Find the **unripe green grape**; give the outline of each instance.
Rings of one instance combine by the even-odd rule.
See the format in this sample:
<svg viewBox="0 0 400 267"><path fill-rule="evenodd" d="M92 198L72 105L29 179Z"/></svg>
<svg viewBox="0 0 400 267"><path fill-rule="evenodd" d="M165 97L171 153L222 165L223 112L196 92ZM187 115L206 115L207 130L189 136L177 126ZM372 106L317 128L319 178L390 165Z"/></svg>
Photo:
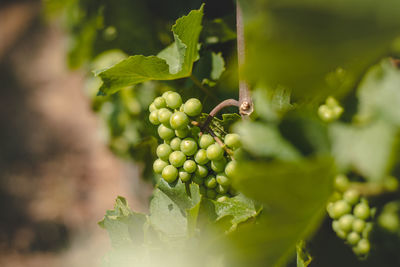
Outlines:
<svg viewBox="0 0 400 267"><path fill-rule="evenodd" d="M184 162L186 161L186 157L185 154L180 151L173 151L169 156L169 161L172 165L176 167L180 167L183 166Z"/></svg>
<svg viewBox="0 0 400 267"><path fill-rule="evenodd" d="M363 255L368 254L368 253L370 250L370 244L368 240L366 239L361 239L357 244L355 248L355 252L358 254Z"/></svg>
<svg viewBox="0 0 400 267"><path fill-rule="evenodd" d="M378 218L378 222L381 227L391 232L395 233L400 227L400 221L398 216L395 211L390 211L384 210Z"/></svg>
<svg viewBox="0 0 400 267"><path fill-rule="evenodd" d="M229 188L229 186L224 186L220 184L219 183L216 189L216 191L220 194L224 194L228 192Z"/></svg>
<svg viewBox="0 0 400 267"><path fill-rule="evenodd" d="M180 150L181 139L178 137L173 138L170 142L170 146L172 150L176 151Z"/></svg>
<svg viewBox="0 0 400 267"><path fill-rule="evenodd" d="M361 219L366 220L370 215L370 210L369 206L365 203L358 203L354 208L353 212L355 216Z"/></svg>
<svg viewBox="0 0 400 267"><path fill-rule="evenodd" d="M342 239L346 239L347 237L347 232L345 232L339 229L340 230L336 231L336 235L340 238Z"/></svg>
<svg viewBox="0 0 400 267"><path fill-rule="evenodd" d="M160 159L156 159L153 164L153 169L155 173L161 174L164 168L169 165L168 162L164 161Z"/></svg>
<svg viewBox="0 0 400 267"><path fill-rule="evenodd" d="M361 238L359 234L356 232L350 232L347 237L347 242L352 245L353 245L353 246L357 244Z"/></svg>
<svg viewBox="0 0 400 267"><path fill-rule="evenodd" d="M223 158L219 160L215 160L211 161L211 169L216 172L223 172L225 170L226 162L227 162L225 157L223 157Z"/></svg>
<svg viewBox="0 0 400 267"><path fill-rule="evenodd" d="M348 179L345 175L341 174L340 174L336 176L334 180L334 186L338 191L343 192L347 190L350 184L349 180Z"/></svg>
<svg viewBox="0 0 400 267"><path fill-rule="evenodd" d="M216 143L215 143L211 145L207 148L207 155L208 159L213 160L217 160L222 159L223 155L224 155L224 151L220 145Z"/></svg>
<svg viewBox="0 0 400 267"><path fill-rule="evenodd" d="M173 129L178 129L187 128L188 122L189 124L189 119L185 113L183 112L182 112L179 111L175 112L171 115L169 123Z"/></svg>
<svg viewBox="0 0 400 267"><path fill-rule="evenodd" d="M326 105L321 105L318 109L318 114L320 118L324 121L329 122L335 119L335 116L332 109Z"/></svg>
<svg viewBox="0 0 400 267"><path fill-rule="evenodd" d="M352 227L353 231L360 233L365 229L365 225L366 225L365 221L358 218L355 218L353 222L353 223Z"/></svg>
<svg viewBox="0 0 400 267"><path fill-rule="evenodd" d="M184 138L186 139L182 140L180 147L181 150L185 155L190 156L195 154L197 150L197 145L196 141L192 138Z"/></svg>
<svg viewBox="0 0 400 267"><path fill-rule="evenodd" d="M195 174L192 179L193 182L199 185L202 185L204 183L204 179L201 177Z"/></svg>
<svg viewBox="0 0 400 267"><path fill-rule="evenodd" d="M336 232L341 230L339 226L339 222L337 220L333 220L332 223L332 229Z"/></svg>
<svg viewBox="0 0 400 267"><path fill-rule="evenodd" d="M219 184L223 186L229 186L231 183L230 177L229 179L225 174L226 173L219 173L216 175L216 179L218 183Z"/></svg>
<svg viewBox="0 0 400 267"><path fill-rule="evenodd" d="M159 158L165 161L168 161L169 157L172 152L172 151L171 147L167 144L160 144L157 148L156 153Z"/></svg>
<svg viewBox="0 0 400 267"><path fill-rule="evenodd" d="M165 140L169 140L173 138L175 135L175 134L174 130L166 126L161 124L158 128L158 133L160 137L161 138Z"/></svg>
<svg viewBox="0 0 400 267"><path fill-rule="evenodd" d="M219 202L223 202L228 200L229 198L227 195L219 194L216 196L216 201Z"/></svg>
<svg viewBox="0 0 400 267"><path fill-rule="evenodd" d="M395 177L391 176L390 176L384 180L383 183L384 188L390 192L394 192L394 191L398 190L399 186L399 182Z"/></svg>
<svg viewBox="0 0 400 267"><path fill-rule="evenodd" d="M181 112L184 112L184 104L182 104L179 108L180 113Z"/></svg>
<svg viewBox="0 0 400 267"><path fill-rule="evenodd" d="M200 136L199 140L199 144L200 148L205 149L206 149L215 142L214 138L211 135L207 134L202 134L204 135Z"/></svg>
<svg viewBox="0 0 400 267"><path fill-rule="evenodd" d="M187 100L185 104L184 105L184 112L188 115L193 117L198 115L200 114L202 110L202 106L201 102L197 99L196 98L192 98L188 100Z"/></svg>
<svg viewBox="0 0 400 267"><path fill-rule="evenodd" d="M186 172L190 173L194 173L195 172L197 168L197 164L192 160L186 160L183 166L183 168Z"/></svg>
<svg viewBox="0 0 400 267"><path fill-rule="evenodd" d="M206 196L211 199L215 199L217 195L217 193L214 189L208 188L206 191Z"/></svg>
<svg viewBox="0 0 400 267"><path fill-rule="evenodd" d="M354 220L354 216L350 214L346 214L344 215L338 219L339 228L343 231L348 232L352 230L352 225Z"/></svg>
<svg viewBox="0 0 400 267"><path fill-rule="evenodd" d="M162 176L166 182L170 183L174 182L177 178L178 176L178 172L177 168L171 165L169 165L165 167L162 172Z"/></svg>
<svg viewBox="0 0 400 267"><path fill-rule="evenodd" d="M152 111L149 115L149 120L153 125L157 125L161 123L160 122L158 118L158 110L156 110Z"/></svg>
<svg viewBox="0 0 400 267"><path fill-rule="evenodd" d="M354 205L355 204L359 201L359 197L360 195L358 191L353 189L349 189L343 193L343 199L349 203L350 205Z"/></svg>
<svg viewBox="0 0 400 267"><path fill-rule="evenodd" d="M174 91L167 91L162 94L162 98L164 98L166 100L167 95L173 92Z"/></svg>
<svg viewBox="0 0 400 267"><path fill-rule="evenodd" d="M202 185L199 186L199 191L201 195L206 195L206 187Z"/></svg>
<svg viewBox="0 0 400 267"><path fill-rule="evenodd" d="M188 136L190 132L189 128L187 127L185 128L175 130L175 132L176 136L180 138L184 138Z"/></svg>
<svg viewBox="0 0 400 267"><path fill-rule="evenodd" d="M348 213L350 213L351 209L351 207L347 202L343 200L338 200L340 201L336 201L333 206L331 212L331 216L333 219L337 219L342 216Z"/></svg>
<svg viewBox="0 0 400 267"><path fill-rule="evenodd" d="M191 176L192 175L187 172L183 170L185 169L181 168L179 170L179 177L182 182L185 182L190 181L191 177Z"/></svg>
<svg viewBox="0 0 400 267"><path fill-rule="evenodd" d="M210 175L205 179L205 182L204 183L206 187L211 188L215 188L217 186L217 182L214 176Z"/></svg>
<svg viewBox="0 0 400 267"><path fill-rule="evenodd" d="M233 177L236 172L237 166L237 162L235 161L230 161L230 163L229 161L225 167L225 174L229 177Z"/></svg>
<svg viewBox="0 0 400 267"><path fill-rule="evenodd" d="M182 101L181 97L178 93L174 92L170 92L172 93L167 94L165 98L167 106L172 109L176 109L179 108L182 103Z"/></svg>
<svg viewBox="0 0 400 267"><path fill-rule="evenodd" d="M231 134L227 134L224 139L224 143L229 147L233 149L239 148L241 145L240 136L238 134L234 133L229 133Z"/></svg>
<svg viewBox="0 0 400 267"><path fill-rule="evenodd" d="M208 160L206 150L202 149L199 149L196 154L195 153L194 160L199 164L204 165L208 163L209 159Z"/></svg>
<svg viewBox="0 0 400 267"><path fill-rule="evenodd" d="M198 176L202 178L206 177L208 173L208 171L206 167L202 165L198 165L196 170L195 172L196 176Z"/></svg>
<svg viewBox="0 0 400 267"><path fill-rule="evenodd" d="M370 233L371 232L373 227L373 223L371 222L366 222L365 227L362 233L362 237L364 238L368 238Z"/></svg>
<svg viewBox="0 0 400 267"><path fill-rule="evenodd" d="M159 122L166 126L169 126L170 116L171 118L172 113L169 109L165 108L163 108L158 110L158 118Z"/></svg>
<svg viewBox="0 0 400 267"><path fill-rule="evenodd" d="M153 102L156 108L159 109L164 108L166 107L166 103L165 99L161 97L156 97L158 98L155 98Z"/></svg>
<svg viewBox="0 0 400 267"><path fill-rule="evenodd" d="M156 105L155 107L154 103L151 103L149 106L149 112L152 112L157 110Z"/></svg>

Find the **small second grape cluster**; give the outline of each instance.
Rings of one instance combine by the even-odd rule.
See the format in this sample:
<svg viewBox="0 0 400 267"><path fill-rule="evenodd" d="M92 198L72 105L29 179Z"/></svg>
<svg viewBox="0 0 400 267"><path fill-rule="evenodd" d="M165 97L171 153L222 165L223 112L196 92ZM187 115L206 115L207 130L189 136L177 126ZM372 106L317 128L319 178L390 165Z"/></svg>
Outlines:
<svg viewBox="0 0 400 267"><path fill-rule="evenodd" d="M158 136L165 141L157 147L156 153L158 157L153 164L153 168L156 173L161 174L162 178L169 183L173 183L178 179L185 183L189 183L194 182L200 186L200 193L211 199L222 200L236 194L234 190L231 186L231 178L235 170L236 163L216 141L213 136L207 133L201 133L199 128L191 123L192 120L200 115L202 111L202 104L198 99L192 98L183 103L180 95L176 92L168 91L161 96L157 97L149 107L150 114L149 119L151 123L158 126ZM230 149L234 150L240 147L240 139L237 134L231 133L224 136L224 146Z"/></svg>
<svg viewBox="0 0 400 267"><path fill-rule="evenodd" d="M360 196L358 191L349 187L350 183L346 175L339 175L335 177L335 187L336 191L334 196L335 200L327 204L327 209L329 216L333 219L332 226L333 229L339 238L344 239L352 248L355 254L361 257L365 257L369 253L370 249L369 235L372 229L373 224L371 220L374 212L370 208L366 199Z"/></svg>

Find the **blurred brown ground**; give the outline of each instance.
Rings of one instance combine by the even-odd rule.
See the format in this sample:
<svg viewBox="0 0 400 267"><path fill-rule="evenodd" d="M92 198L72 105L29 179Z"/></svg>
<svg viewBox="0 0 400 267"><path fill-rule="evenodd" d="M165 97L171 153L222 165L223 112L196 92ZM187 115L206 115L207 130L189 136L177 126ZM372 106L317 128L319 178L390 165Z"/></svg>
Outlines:
<svg viewBox="0 0 400 267"><path fill-rule="evenodd" d="M143 211L147 209L147 201L150 191L150 186L143 183L138 177L138 168L116 158L107 148L99 133L99 121L90 109L90 104L83 91L84 75L79 72L71 72L66 65L66 37L57 25L44 25L40 15L40 4L36 1L6 1L0 4L0 210L0 267L98 266L102 256L109 248L109 241L106 232L98 227L97 223L103 216L106 209L111 209L116 195L122 195L127 197L133 210Z"/></svg>

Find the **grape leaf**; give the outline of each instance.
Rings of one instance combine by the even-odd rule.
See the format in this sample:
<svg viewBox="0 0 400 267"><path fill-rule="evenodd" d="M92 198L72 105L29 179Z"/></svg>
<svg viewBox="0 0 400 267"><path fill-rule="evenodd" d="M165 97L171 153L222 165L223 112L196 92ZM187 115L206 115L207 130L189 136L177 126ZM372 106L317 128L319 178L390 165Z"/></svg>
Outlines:
<svg viewBox="0 0 400 267"><path fill-rule="evenodd" d="M223 42L231 41L236 39L236 31L230 27L230 24L234 24L227 20L234 20L231 18L227 17L225 18L218 18L211 21L207 21L205 22L203 34L202 34L206 44L225 43Z"/></svg>
<svg viewBox="0 0 400 267"><path fill-rule="evenodd" d="M213 117L210 123L209 124L210 129L217 135L220 137L226 136L225 135L230 132L229 131L233 124L239 121L242 118L236 113L226 113L222 115L222 119L216 118L218 117ZM201 123L205 122L209 115L205 113L202 113L199 119Z"/></svg>
<svg viewBox="0 0 400 267"><path fill-rule="evenodd" d="M225 70L225 62L223 57L221 53L216 53L208 51L205 51L201 56L199 61L196 64L193 71L193 75L199 80L200 80L202 84L206 84L211 87L216 85L217 83L216 81L220 78L222 74Z"/></svg>
<svg viewBox="0 0 400 267"><path fill-rule="evenodd" d="M114 93L125 87L151 80L171 80L186 77L190 75L192 71L193 63L198 57L198 41L202 26L201 25L203 14L203 6L198 10L193 10L188 15L178 19L172 29L174 36L175 42L163 51L157 56L147 56L138 55L129 57L106 70L101 70L94 73L102 79L103 84L100 88L100 94L107 94Z"/></svg>
<svg viewBox="0 0 400 267"><path fill-rule="evenodd" d="M296 260L297 262L297 267L305 267L309 266L312 260L312 258L308 251L306 249L306 245L304 241L305 240L300 240L296 246L297 256Z"/></svg>

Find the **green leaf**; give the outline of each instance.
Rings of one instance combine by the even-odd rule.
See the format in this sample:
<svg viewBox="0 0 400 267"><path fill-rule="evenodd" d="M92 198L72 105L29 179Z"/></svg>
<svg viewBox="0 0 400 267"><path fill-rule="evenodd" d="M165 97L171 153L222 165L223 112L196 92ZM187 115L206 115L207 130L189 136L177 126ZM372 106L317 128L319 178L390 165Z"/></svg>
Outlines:
<svg viewBox="0 0 400 267"><path fill-rule="evenodd" d="M241 120L241 116L236 113L224 113L226 114L222 114L222 119L216 118L218 117L213 117L210 123L209 124L210 129L217 135L220 137L222 137L229 133L231 127L237 122ZM209 115L210 114L202 113L199 119L201 123L205 122Z"/></svg>
<svg viewBox="0 0 400 267"><path fill-rule="evenodd" d="M297 262L297 267L305 267L309 266L312 260L312 258L308 251L306 249L306 245L304 241L305 240L300 240L296 246L297 256L296 260Z"/></svg>
<svg viewBox="0 0 400 267"><path fill-rule="evenodd" d="M328 158L303 159L295 162L239 162L237 175L233 178L233 186L247 196L265 205L263 211L255 224L244 225L229 237L235 248L230 256L234 266L265 266L265 262L270 266L282 266L295 252L296 243L300 240L309 236L319 225L325 213L325 205L333 191L332 180L334 175L333 160Z"/></svg>
<svg viewBox="0 0 400 267"><path fill-rule="evenodd" d="M114 93L125 87L151 80L170 80L182 78L190 76L192 71L193 63L198 57L198 41L202 26L201 25L203 14L203 6L198 10L193 10L188 15L178 19L172 29L174 36L175 42L163 51L157 56L150 56L146 57L141 55L132 56L122 61L106 70L97 71L95 74L102 78L103 84L99 90L104 94Z"/></svg>
<svg viewBox="0 0 400 267"><path fill-rule="evenodd" d="M330 133L332 141L332 152L340 169L344 172L351 170L358 172L370 181L378 182L385 178L390 172L397 149L397 130L389 124L382 121L377 121L370 124L362 126L356 126L339 123L333 124L330 128Z"/></svg>
<svg viewBox="0 0 400 267"><path fill-rule="evenodd" d="M204 26L204 30L203 34L205 41L206 44L225 43L223 42L231 41L236 39L236 32L235 30L231 28L229 24L235 24L226 20L234 20L234 18L218 18L211 21L207 21Z"/></svg>

